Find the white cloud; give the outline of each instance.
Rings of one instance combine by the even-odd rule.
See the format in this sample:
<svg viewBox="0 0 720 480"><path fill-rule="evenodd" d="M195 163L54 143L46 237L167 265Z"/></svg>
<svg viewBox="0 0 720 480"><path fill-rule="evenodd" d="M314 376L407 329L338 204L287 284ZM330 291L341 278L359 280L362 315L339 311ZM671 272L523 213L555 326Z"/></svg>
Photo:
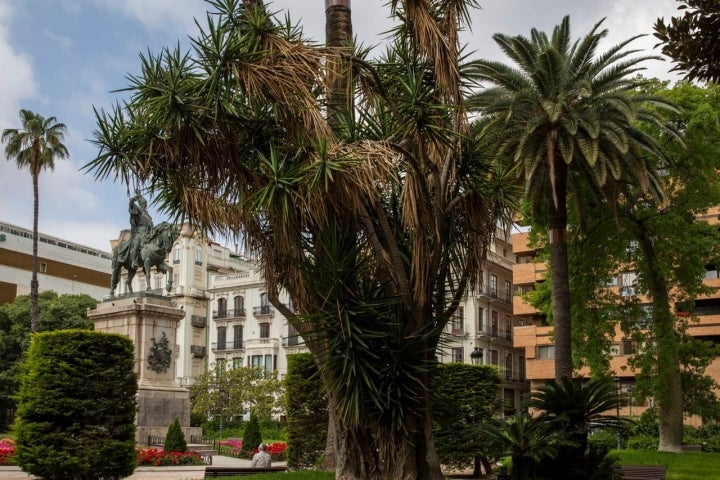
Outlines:
<svg viewBox="0 0 720 480"><path fill-rule="evenodd" d="M160 30L180 30L186 32L191 32L195 30L194 18L203 19L208 5L204 0L95 0L109 9L120 10L128 16L137 20L148 28Z"/></svg>
<svg viewBox="0 0 720 480"><path fill-rule="evenodd" d="M0 76L0 126L6 129L19 122L17 115L23 100L36 97L38 86L33 74L32 59L28 56L18 52L14 49L9 40L9 29L12 23L12 18L14 11L9 0L0 0L0 63L4 72Z"/></svg>

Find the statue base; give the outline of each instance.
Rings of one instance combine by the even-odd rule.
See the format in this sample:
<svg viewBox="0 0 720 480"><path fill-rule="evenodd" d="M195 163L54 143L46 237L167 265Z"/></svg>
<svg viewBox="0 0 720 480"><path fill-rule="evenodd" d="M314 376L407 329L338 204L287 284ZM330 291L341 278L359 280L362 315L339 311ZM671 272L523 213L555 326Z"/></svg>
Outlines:
<svg viewBox="0 0 720 480"><path fill-rule="evenodd" d="M190 427L190 413L191 409L189 391L175 382L175 359L177 355L176 336L177 324L184 316L184 312L178 308L166 297L145 293L136 293L108 299L99 304L96 309L88 313L88 317L94 322L95 330L125 335L133 340L135 347L135 370L138 380L136 427L136 444L149 444L149 436L164 437L171 423L177 418L189 444L192 437L200 437L203 430L199 427Z"/></svg>

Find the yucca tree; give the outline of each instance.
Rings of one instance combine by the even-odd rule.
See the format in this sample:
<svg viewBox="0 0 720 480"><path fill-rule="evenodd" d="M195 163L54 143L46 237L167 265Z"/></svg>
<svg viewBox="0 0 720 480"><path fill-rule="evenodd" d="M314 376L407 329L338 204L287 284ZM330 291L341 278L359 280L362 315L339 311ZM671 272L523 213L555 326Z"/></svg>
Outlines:
<svg viewBox="0 0 720 480"><path fill-rule="evenodd" d="M555 375L556 379L572 376L570 298L566 236L568 224L568 201L583 183L586 191L595 192L595 201L604 202L611 208L616 201L614 183L627 179L656 197L662 197L662 184L647 157L664 157L659 142L642 128L644 123L663 128L660 111L673 108L664 100L634 92L643 82L637 75L641 62L653 57L632 55L637 52L624 48L638 37L633 37L603 52L598 52L599 43L607 34L599 22L582 38L572 42L569 17L565 17L550 36L533 28L530 37L495 34L494 39L515 65L492 61L475 62L475 72L486 88L475 97L474 103L485 115L482 134L495 142L494 151L515 164L536 224L547 228L549 237L555 350ZM576 204L587 200L575 195Z"/></svg>
<svg viewBox="0 0 720 480"><path fill-rule="evenodd" d="M468 288L477 281L491 236L519 193L508 173L483 153L471 132L465 102L472 82L461 60L457 34L475 1L390 1L390 11L399 22L384 56L374 61L348 42L349 2L330 2L327 17L330 35L326 46L311 45L291 24L280 25L255 1L252 8L234 0L209 1L214 11L188 55L173 49L141 57L142 74L131 78L129 102L111 112L98 112L98 157L86 167L101 178L113 176L129 183L134 175L159 197L162 209L191 219L202 227L243 235L251 250L259 254L270 300L304 337L320 368L329 400L331 445L337 479L442 479L433 443L429 383L442 330ZM291 295L294 312L277 300L280 287Z"/></svg>
<svg viewBox="0 0 720 480"><path fill-rule="evenodd" d="M18 168L28 168L31 174L33 185L33 244L31 290L31 331L35 333L38 329L38 292L39 288L37 276L38 266L38 228L39 206L39 177L42 170L47 169L53 170L55 165L55 159L67 159L68 153L66 146L62 143L66 132L66 125L58 122L54 116L46 118L29 110L21 109L20 114L22 129L4 129L2 135L2 142L6 143L5 153L8 160L15 160Z"/></svg>

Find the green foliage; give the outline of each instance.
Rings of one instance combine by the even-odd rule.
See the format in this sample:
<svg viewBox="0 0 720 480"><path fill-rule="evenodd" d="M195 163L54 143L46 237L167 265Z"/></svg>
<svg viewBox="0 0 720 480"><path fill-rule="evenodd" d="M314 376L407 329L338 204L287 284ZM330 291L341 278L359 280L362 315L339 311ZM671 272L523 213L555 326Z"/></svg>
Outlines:
<svg viewBox="0 0 720 480"><path fill-rule="evenodd" d="M476 456L481 453L492 460L499 457L500 452L493 451L490 438L485 434L486 430L485 426L501 409L499 394L501 381L496 368L488 366L480 366L457 363L439 364L433 376L432 402L433 414L433 432L437 447L437 452L443 465L461 469L474 465Z"/></svg>
<svg viewBox="0 0 720 480"><path fill-rule="evenodd" d="M247 457L251 457L251 453L263 442L257 415L251 412L250 418L245 427L244 433L242 438L243 442L242 446L241 455Z"/></svg>
<svg viewBox="0 0 720 480"><path fill-rule="evenodd" d="M616 430L612 429L602 429L591 433L588 437L588 444L596 448L601 448L607 451L617 448L618 444L618 434Z"/></svg>
<svg viewBox="0 0 720 480"><path fill-rule="evenodd" d="M12 419L7 416L7 412L15 410L15 396L19 388L20 364L23 354L29 345L30 335L30 295L17 296L12 303L0 306L0 376L0 432L8 430ZM73 328L93 329L93 324L87 317L87 308L94 309L98 301L87 295L59 295L52 291L44 291L39 293L39 331L46 331Z"/></svg>
<svg viewBox="0 0 720 480"><path fill-rule="evenodd" d="M209 419L223 417L224 424L229 424L233 418L252 412L264 419L269 418L274 414L280 413L282 406L282 383L277 377L277 372L268 372L264 368L250 367L232 368L232 365L226 365L225 370L219 370L212 364L207 371L198 377L190 390L192 413L199 418Z"/></svg>
<svg viewBox="0 0 720 480"><path fill-rule="evenodd" d="M623 450L617 452L620 458L620 464L641 465L667 465L667 480L707 480L716 478L720 467L720 454L693 452L686 452L680 455L673 453L644 450Z"/></svg>
<svg viewBox="0 0 720 480"><path fill-rule="evenodd" d="M137 382L134 367L133 342L125 336L80 330L64 330L33 335L22 376L15 427L17 434L17 463L27 472L43 478L53 479L68 478L86 480L129 477L135 466L135 421Z"/></svg>
<svg viewBox="0 0 720 480"><path fill-rule="evenodd" d="M324 453L327 439L328 411L327 399L323 392L322 380L319 375L316 363L311 354L304 353L287 356L288 371L285 380L285 397L287 417L287 465L291 468L310 468L318 464Z"/></svg>
<svg viewBox="0 0 720 480"><path fill-rule="evenodd" d="M187 443L178 419L176 417L169 427L165 439L163 448L165 452L187 452Z"/></svg>
<svg viewBox="0 0 720 480"><path fill-rule="evenodd" d="M645 435L635 435L628 438L626 442L626 448L633 450L657 450L658 446L658 438L653 436Z"/></svg>
<svg viewBox="0 0 720 480"><path fill-rule="evenodd" d="M677 8L684 12L682 16L672 17L666 25L663 17L657 20L654 27L655 35L662 43L662 52L673 59L676 64L673 70L685 71L688 81L698 80L717 83L720 79L720 48L717 44L717 26L720 21L720 4L715 0L677 0L682 5Z"/></svg>

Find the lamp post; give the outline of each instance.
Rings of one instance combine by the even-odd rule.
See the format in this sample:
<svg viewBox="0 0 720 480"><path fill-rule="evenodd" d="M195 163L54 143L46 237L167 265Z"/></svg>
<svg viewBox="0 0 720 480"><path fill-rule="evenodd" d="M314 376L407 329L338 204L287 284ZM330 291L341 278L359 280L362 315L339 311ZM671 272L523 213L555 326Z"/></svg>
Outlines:
<svg viewBox="0 0 720 480"><path fill-rule="evenodd" d="M223 411L225 407L225 391L224 387L219 387L219 397L218 401L220 409L219 432L220 441L222 439L223 423Z"/></svg>
<svg viewBox="0 0 720 480"><path fill-rule="evenodd" d="M632 385L631 385L627 387L627 392L629 404L629 416L632 417L632 402L633 404L632 389L633 391Z"/></svg>
<svg viewBox="0 0 720 480"><path fill-rule="evenodd" d="M614 381L616 389L616 416L619 421L620 413L620 394L619 396L620 389L620 385L621 379L618 377L614 377ZM619 451L622 447L622 442L620 430L618 427L617 432L617 447Z"/></svg>
<svg viewBox="0 0 720 480"><path fill-rule="evenodd" d="M474 351L470 353L471 360L473 364L477 365L481 365L482 363L483 356L483 352L480 348L476 347L475 346Z"/></svg>

